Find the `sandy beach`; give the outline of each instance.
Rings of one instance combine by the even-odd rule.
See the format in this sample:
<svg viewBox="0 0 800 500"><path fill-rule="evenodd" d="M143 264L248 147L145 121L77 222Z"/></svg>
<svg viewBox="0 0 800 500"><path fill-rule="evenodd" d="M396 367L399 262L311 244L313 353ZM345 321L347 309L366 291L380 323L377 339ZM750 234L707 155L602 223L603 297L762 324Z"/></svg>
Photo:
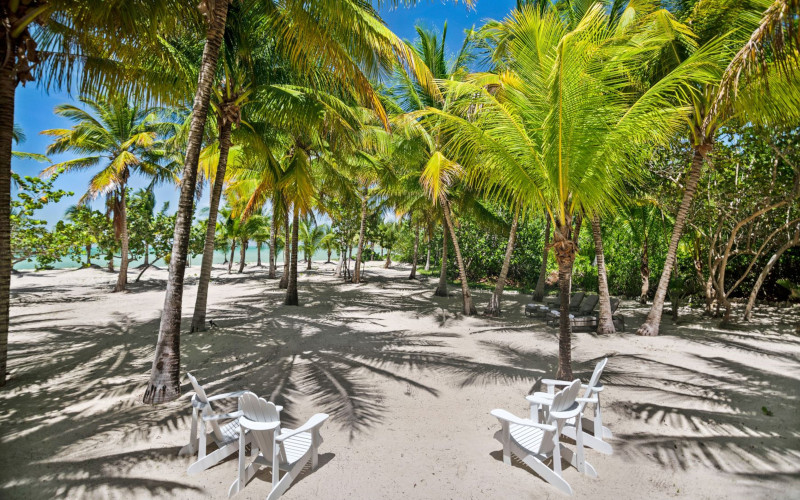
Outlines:
<svg viewBox="0 0 800 500"><path fill-rule="evenodd" d="M319 470L301 475L283 499L501 499L566 498L519 462L512 467L502 464L501 445L492 438L500 424L488 412L500 407L524 418L529 413L524 397L556 372L557 330L522 314L530 296L506 292L503 318L462 317L460 290L452 286L450 298L433 297L436 279L409 280L406 265L384 270L381 262L369 262L362 285L346 284L333 276L333 265L317 262L299 277L300 307L282 306L284 293L262 268L248 266L245 273L228 275L221 265L214 269L207 316L218 326L201 334L187 334L200 266L189 267L183 305L182 372L192 372L211 393L247 389L284 406L283 421L290 427L321 411L332 416L324 426ZM197 476L185 473L191 459L177 455L189 436L191 387L184 375L183 396L173 403L154 407L140 403L152 362L167 271L150 269L127 293L110 294L117 275L96 269L25 272L13 276L8 386L0 392L0 497L5 499L86 498L225 498L236 473L236 455ZM605 421L615 435L611 457L589 450L586 457L600 475L594 480L569 467L563 472L578 498L610 499L800 498L800 338L794 332L800 308L757 307L754 323L725 331L697 309L684 308L678 325L665 316L660 337L639 337L634 334L648 308L627 300L620 309L627 318L627 332L604 337L578 332L572 337L575 374L586 380L599 358L610 357L603 379ZM269 492L270 474L263 469L236 499L263 499ZM489 301L489 291L474 291L479 310Z"/></svg>

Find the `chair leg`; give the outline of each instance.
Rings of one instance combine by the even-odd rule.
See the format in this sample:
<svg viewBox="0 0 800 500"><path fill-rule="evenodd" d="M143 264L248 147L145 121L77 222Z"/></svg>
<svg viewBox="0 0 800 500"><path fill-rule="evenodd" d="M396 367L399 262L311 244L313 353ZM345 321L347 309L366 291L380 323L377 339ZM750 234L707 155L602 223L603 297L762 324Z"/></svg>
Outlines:
<svg viewBox="0 0 800 500"><path fill-rule="evenodd" d="M238 442L234 441L235 442L229 443L191 464L187 471L190 475L199 473L216 464L237 450Z"/></svg>
<svg viewBox="0 0 800 500"><path fill-rule="evenodd" d="M289 487L308 461L310 457L307 455L302 459L295 463L284 475L277 483L273 483L273 487L266 500L277 500Z"/></svg>
<svg viewBox="0 0 800 500"><path fill-rule="evenodd" d="M530 455L528 455L521 459L528 466L549 483L563 492L571 496L573 493L572 489L569 484L565 481L563 477L552 469L548 467L538 459Z"/></svg>
<svg viewBox="0 0 800 500"><path fill-rule="evenodd" d="M197 451L198 447L197 426L198 412L197 408L193 408L192 415L192 419L190 433L190 439L188 444L181 448L179 452L178 456L193 455Z"/></svg>
<svg viewBox="0 0 800 500"><path fill-rule="evenodd" d="M564 460L565 460L571 465L580 471L578 457L576 453L562 444L560 446L560 450L563 455ZM594 467L588 462L584 460L580 466L583 470L581 472L588 476L593 478L598 476L596 471Z"/></svg>

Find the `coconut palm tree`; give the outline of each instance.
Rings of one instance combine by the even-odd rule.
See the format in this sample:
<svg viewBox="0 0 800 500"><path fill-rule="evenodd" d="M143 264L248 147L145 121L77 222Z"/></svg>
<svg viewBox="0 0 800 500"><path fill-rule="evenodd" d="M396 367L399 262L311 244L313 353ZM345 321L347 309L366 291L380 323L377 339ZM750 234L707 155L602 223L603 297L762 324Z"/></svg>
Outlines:
<svg viewBox="0 0 800 500"><path fill-rule="evenodd" d="M54 137L54 141L47 149L48 154L76 152L88 155L52 165L43 171L43 175L50 175L63 168L66 173L100 167L90 180L88 190L79 202L86 203L102 195L107 197L111 202L115 230L121 249L121 259L118 278L114 292L124 291L126 287L129 256L129 242L127 222L127 184L131 174L141 174L159 181L175 180L174 174L167 168L159 164L159 149L164 126L157 121L156 110L131 103L124 97L106 98L97 94L79 98L90 111L68 104L56 106L55 113L75 123L72 129L48 129L41 133Z"/></svg>
<svg viewBox="0 0 800 500"><path fill-rule="evenodd" d="M693 149L691 166L685 181L682 200L674 219L674 224L661 277L647 318L637 331L639 335L651 336L658 335L662 313L678 251L678 247L707 157L712 150L717 132L727 124L743 120L762 124L777 123L790 123L800 117L800 93L796 81L800 73L800 64L796 55L797 37L796 17L800 12L797 2L778 0L768 5L763 2L755 2L756 8L764 6L763 16L753 16L753 4L743 2L722 11L701 1L693 11L691 16L696 24L704 28L699 34L701 41L712 44L726 33L724 59L727 68L715 81L707 82L699 92L691 94L692 113L689 120L689 133ZM739 88L740 77L757 72L761 78L749 82L744 88ZM781 35L771 44L769 35L773 32L782 35L786 33L795 35L785 46ZM774 47L775 56L769 61L759 55L766 45ZM732 26L738 27L731 33L727 33Z"/></svg>
<svg viewBox="0 0 800 500"><path fill-rule="evenodd" d="M298 230L299 234L299 242L304 255L304 259L307 264L307 270L311 270L312 258L315 252L321 247L321 243L326 234L326 226L316 225L312 220L305 221L300 222Z"/></svg>
<svg viewBox="0 0 800 500"><path fill-rule="evenodd" d="M476 74L464 82L442 82L450 103L444 111L429 109L425 114L452 137L445 151L453 157L439 168L446 176L461 171L469 183L499 199L511 199L527 210L545 209L554 226L552 248L559 266L559 286L562 297L570 296L573 263L576 256L576 221L582 212L593 218L611 210L623 195L623 181L637 176L626 160L631 153L667 140L682 124L687 110L670 104L683 92L690 92L693 77L701 81L713 78L712 70L700 51L643 93L629 92L631 69L642 65L642 54L659 50L664 39L646 28L646 20L615 30L608 30L608 13L598 4L587 10L572 31L558 13L525 7L501 23L491 23L486 34L494 57L502 62L504 70L501 74ZM561 302L558 378L571 379L571 332L567 300Z"/></svg>

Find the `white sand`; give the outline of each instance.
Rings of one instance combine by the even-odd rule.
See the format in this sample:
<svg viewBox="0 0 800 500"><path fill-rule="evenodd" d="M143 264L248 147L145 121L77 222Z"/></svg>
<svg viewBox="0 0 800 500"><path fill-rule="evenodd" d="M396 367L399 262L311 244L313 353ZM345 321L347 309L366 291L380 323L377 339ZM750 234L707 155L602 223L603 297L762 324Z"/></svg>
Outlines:
<svg viewBox="0 0 800 500"><path fill-rule="evenodd" d="M259 270L249 266L245 275L226 275L221 267L214 272L208 317L220 326L204 334L182 335L182 371L191 371L213 392L248 389L284 405L290 425L303 421L317 411L333 416L323 428L320 469L299 479L283 497L287 499L372 499L563 498L559 492L519 464L510 468L501 462L500 445L491 438L499 425L488 411L503 407L522 417L528 413L524 397L544 377L552 377L556 366L556 330L521 314L528 297L508 292L502 320L461 317L458 289L448 298L433 298L434 281L409 281L403 265L384 272L380 262L367 265L365 285L344 284L332 277L332 265L317 264L300 278L300 307L282 306L283 292ZM11 381L0 393L0 498L225 498L236 473L236 456L196 477L185 474L191 459L176 454L188 438L190 385L184 380L184 395L174 403L151 408L140 403L152 359L167 272L151 270L125 294L109 294L116 277L102 270L29 271L12 279L12 331L9 345ZM582 332L574 335L575 374L587 378L598 358L611 357L604 376L605 420L615 434L613 456L587 451L600 477L592 480L569 468L564 474L579 498L632 499L800 498L800 338L793 333L799 309L759 309L753 326L724 331L694 311L676 327L666 317L661 337L643 338L632 335L647 310L627 301L628 332L600 338ZM197 266L187 269L183 330L187 329L195 297ZM266 498L270 476L263 470L237 498ZM476 304L483 308L490 294L476 291ZM762 405L774 414L765 417Z"/></svg>

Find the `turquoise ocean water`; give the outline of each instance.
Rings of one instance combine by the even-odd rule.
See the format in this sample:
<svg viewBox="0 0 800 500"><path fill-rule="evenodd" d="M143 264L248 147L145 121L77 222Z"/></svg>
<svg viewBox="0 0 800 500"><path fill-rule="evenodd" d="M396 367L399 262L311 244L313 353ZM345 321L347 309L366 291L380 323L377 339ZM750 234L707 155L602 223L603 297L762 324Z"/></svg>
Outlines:
<svg viewBox="0 0 800 500"><path fill-rule="evenodd" d="M53 267L58 269L65 268L73 268L80 267L81 263L76 262L70 259L66 259L53 265ZM246 262L254 264L257 262L257 249L252 242L246 253ZM15 265L14 268L18 270L35 269L35 262L29 262L25 261ZM325 261L327 258L327 252L323 250L319 250L313 255L312 260L317 261ZM214 264L222 264L225 260L226 256L221 251L214 251ZM269 252L268 247L264 245L261 251L262 265L268 265ZM104 267L108 264L103 256L92 256L92 263ZM190 260L190 265L195 266L200 266L202 259L202 255L198 255ZM235 264L239 262L240 254L238 247L235 252L234 261ZM163 268L167 266L162 259L154 263L158 267ZM282 264L284 256L282 252L278 252L277 263ZM143 262L140 260L131 261L130 267L135 267ZM338 252L332 252L331 261L337 261L338 257ZM115 269L119 266L119 258L114 258ZM303 255L301 251L299 257L302 261Z"/></svg>

